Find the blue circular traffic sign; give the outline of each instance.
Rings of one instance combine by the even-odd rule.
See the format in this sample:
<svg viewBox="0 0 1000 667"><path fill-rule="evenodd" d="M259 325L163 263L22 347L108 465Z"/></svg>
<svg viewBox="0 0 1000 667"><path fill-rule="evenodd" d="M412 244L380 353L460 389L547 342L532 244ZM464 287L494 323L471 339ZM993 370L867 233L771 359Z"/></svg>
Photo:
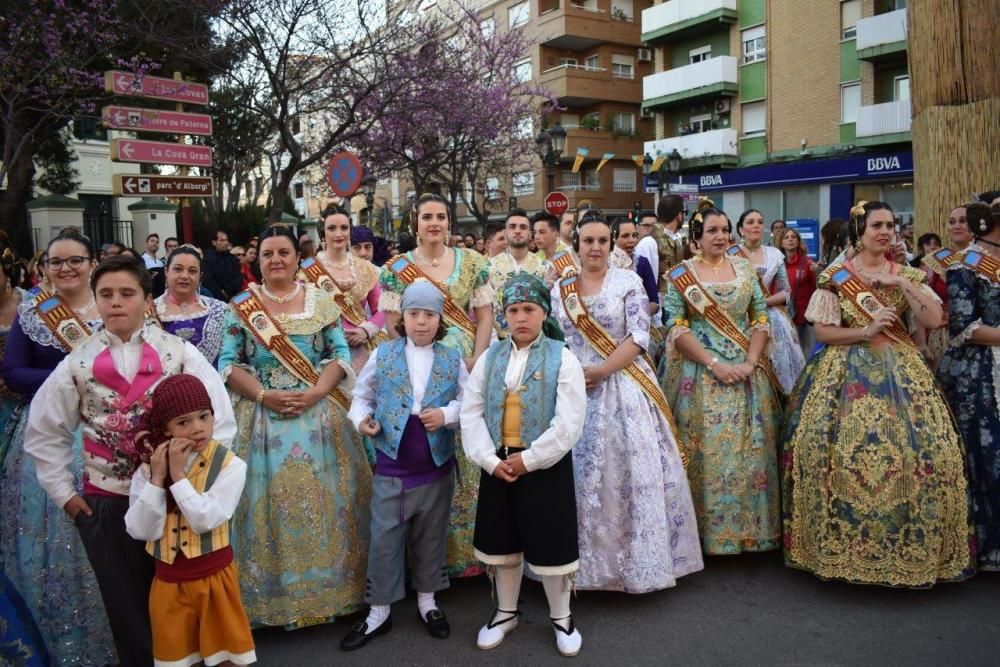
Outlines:
<svg viewBox="0 0 1000 667"><path fill-rule="evenodd" d="M353 195L359 187L363 176L363 170L360 160L352 153L344 151L333 156L330 163L327 174L328 183L335 194L342 197L348 197Z"/></svg>

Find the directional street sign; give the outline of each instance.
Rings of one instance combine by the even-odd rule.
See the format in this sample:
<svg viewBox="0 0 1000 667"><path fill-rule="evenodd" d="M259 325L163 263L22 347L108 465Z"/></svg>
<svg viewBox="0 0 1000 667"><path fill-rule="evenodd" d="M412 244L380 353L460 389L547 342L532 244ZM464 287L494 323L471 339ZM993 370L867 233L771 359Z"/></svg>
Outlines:
<svg viewBox="0 0 1000 667"><path fill-rule="evenodd" d="M555 191L548 194L543 203L545 211L558 217L568 210L569 204L567 196L561 192Z"/></svg>
<svg viewBox="0 0 1000 667"><path fill-rule="evenodd" d="M348 197L353 195L360 185L363 175L363 169L359 159L352 153L345 151L333 156L328 169L327 180L333 192L337 195L343 197Z"/></svg>
<svg viewBox="0 0 1000 667"><path fill-rule="evenodd" d="M113 194L137 197L143 196L178 197L204 197L213 195L213 186L212 179L208 177L168 176L135 174L114 174L113 179Z"/></svg>
<svg viewBox="0 0 1000 667"><path fill-rule="evenodd" d="M208 86L204 84L193 83L166 78L145 75L138 78L134 73L111 70L105 72L105 91L118 95L134 96L166 100L188 104L194 104L203 105L208 104Z"/></svg>
<svg viewBox="0 0 1000 667"><path fill-rule="evenodd" d="M114 129L147 132L211 136L213 131L212 119L210 115L118 106L107 106L102 109L102 120L105 126Z"/></svg>
<svg viewBox="0 0 1000 667"><path fill-rule="evenodd" d="M126 139L112 139L110 147L112 161L141 163L208 167L212 165L212 149L208 147L165 142L161 142Z"/></svg>

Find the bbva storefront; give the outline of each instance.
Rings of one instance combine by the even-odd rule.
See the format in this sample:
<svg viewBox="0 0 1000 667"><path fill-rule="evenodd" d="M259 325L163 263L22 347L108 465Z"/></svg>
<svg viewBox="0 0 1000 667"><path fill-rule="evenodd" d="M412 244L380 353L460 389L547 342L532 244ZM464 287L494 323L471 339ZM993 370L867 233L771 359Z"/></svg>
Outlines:
<svg viewBox="0 0 1000 667"><path fill-rule="evenodd" d="M913 220L913 152L903 152L854 155L830 159L801 160L793 162L769 164L729 170L685 174L670 180L687 184L697 184L700 193L713 199L734 221L742 211L751 208L760 210L768 223L774 220L816 219L822 224L834 217L848 217L850 209L857 200L879 200L888 202L893 208L899 223Z"/></svg>

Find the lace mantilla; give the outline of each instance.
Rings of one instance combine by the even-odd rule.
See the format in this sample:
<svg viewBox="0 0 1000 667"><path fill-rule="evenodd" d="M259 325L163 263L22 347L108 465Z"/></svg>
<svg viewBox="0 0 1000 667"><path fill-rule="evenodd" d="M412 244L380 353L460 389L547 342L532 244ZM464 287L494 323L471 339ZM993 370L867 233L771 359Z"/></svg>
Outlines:
<svg viewBox="0 0 1000 667"><path fill-rule="evenodd" d="M18 316L21 329L34 343L46 347L51 347L69 353L69 349L65 348L55 337L47 326L41 321L36 312L34 301L29 301L18 305ZM100 319L85 322L91 332L95 332L103 328L103 323Z"/></svg>
<svg viewBox="0 0 1000 667"><path fill-rule="evenodd" d="M208 360L214 363L221 349L225 315L228 304L210 297L198 296L198 302L205 309L193 316L183 314L171 315L165 315L166 303L166 295L162 295L154 301L157 313L163 323L190 322L192 327L202 329L201 339L196 347Z"/></svg>

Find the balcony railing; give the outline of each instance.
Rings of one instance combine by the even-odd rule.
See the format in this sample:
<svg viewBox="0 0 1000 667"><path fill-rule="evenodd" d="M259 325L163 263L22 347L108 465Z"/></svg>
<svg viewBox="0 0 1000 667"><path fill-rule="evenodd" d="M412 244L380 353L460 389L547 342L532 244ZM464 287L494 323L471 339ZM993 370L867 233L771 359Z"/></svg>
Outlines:
<svg viewBox="0 0 1000 667"><path fill-rule="evenodd" d="M856 137L870 137L909 132L911 128L912 118L910 100L900 100L891 102L860 107L858 114L856 126Z"/></svg>
<svg viewBox="0 0 1000 667"><path fill-rule="evenodd" d="M683 159L692 159L721 156L738 156L738 136L736 130L730 129L720 129L688 135L645 142L643 152L650 155L667 154L676 149Z"/></svg>
<svg viewBox="0 0 1000 667"><path fill-rule="evenodd" d="M729 10L735 14L737 7L736 0L670 0L642 11L642 34L645 35L693 21L700 17L708 18L721 10Z"/></svg>
<svg viewBox="0 0 1000 667"><path fill-rule="evenodd" d="M882 46L906 41L908 32L907 23L907 13L905 9L894 11L860 19L857 24L856 50L861 51Z"/></svg>
<svg viewBox="0 0 1000 667"><path fill-rule="evenodd" d="M567 185L559 187L556 189L565 192L597 192L601 190L601 184L577 184L575 185Z"/></svg>
<svg viewBox="0 0 1000 667"><path fill-rule="evenodd" d="M577 70L591 72L607 72L606 68L568 63L564 63L555 67L550 68L543 71L542 74L545 74L561 70Z"/></svg>
<svg viewBox="0 0 1000 667"><path fill-rule="evenodd" d="M682 99L700 94L698 89L709 88L730 88L734 90L738 87L738 58L731 56L723 56L672 69L643 78L643 100L648 101L671 96L678 96Z"/></svg>

